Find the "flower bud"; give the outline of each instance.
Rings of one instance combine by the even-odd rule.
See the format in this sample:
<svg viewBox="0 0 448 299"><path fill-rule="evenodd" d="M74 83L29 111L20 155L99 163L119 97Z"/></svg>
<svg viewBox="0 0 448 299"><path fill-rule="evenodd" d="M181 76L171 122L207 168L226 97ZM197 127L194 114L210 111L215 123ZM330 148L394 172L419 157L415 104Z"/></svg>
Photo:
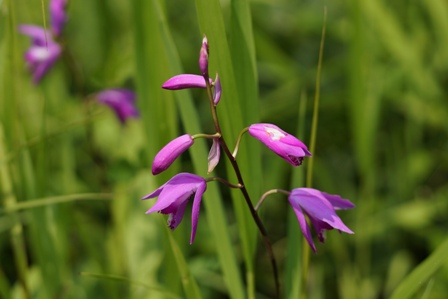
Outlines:
<svg viewBox="0 0 448 299"><path fill-rule="evenodd" d="M208 41L206 37L204 36L202 43L201 50L200 49L199 65L201 72L206 81L209 77L208 72L208 58L209 52Z"/></svg>
<svg viewBox="0 0 448 299"><path fill-rule="evenodd" d="M206 88L206 83L204 77L199 75L187 74L180 74L182 75L177 75L171 78L165 82L162 86L162 88L170 90L177 90L189 88Z"/></svg>
<svg viewBox="0 0 448 299"><path fill-rule="evenodd" d="M175 159L191 146L194 142L193 138L188 134L180 136L170 142L158 152L154 159L152 166L152 171L153 175L159 174L168 168L175 160Z"/></svg>

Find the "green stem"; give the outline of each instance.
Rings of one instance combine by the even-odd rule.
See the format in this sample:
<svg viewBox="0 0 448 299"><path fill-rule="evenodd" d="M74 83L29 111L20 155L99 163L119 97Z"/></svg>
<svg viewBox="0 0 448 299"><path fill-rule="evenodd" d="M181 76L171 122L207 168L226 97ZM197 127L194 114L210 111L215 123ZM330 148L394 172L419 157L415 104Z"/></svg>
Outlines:
<svg viewBox="0 0 448 299"><path fill-rule="evenodd" d="M232 184L226 180L222 178L218 177L209 177L211 178L206 178L206 182L214 181L218 181L228 186L229 187L234 188L238 188L238 189L242 187L242 185L240 184L234 185L236 184Z"/></svg>
<svg viewBox="0 0 448 299"><path fill-rule="evenodd" d="M233 151L232 155L235 159L236 158L239 148L240 142L242 138L243 134L247 132L249 128L247 127L243 129L240 133L237 139L237 140L234 151Z"/></svg>
<svg viewBox="0 0 448 299"><path fill-rule="evenodd" d="M316 88L314 102L312 123L310 145L310 151L315 158L315 147L317 132L318 116L320 93L321 72L322 64L323 51L324 47L325 33L327 14L327 10L325 5L324 10L324 16L322 32L319 53L317 72L316 84ZM306 242L303 242L302 249L303 249L302 272L302 281L301 298L306 299L307 297L306 288L307 290L307 276L309 265L310 248ZM307 170L306 187L311 188L312 186L313 163L314 159L309 159L309 162Z"/></svg>
<svg viewBox="0 0 448 299"><path fill-rule="evenodd" d="M206 84L207 94L209 99L213 120L215 126L216 132L221 134L219 141L221 146L229 160L235 172L238 181L241 186L240 189L246 202L252 216L261 234L263 243L265 247L270 260L272 266L276 289L276 298L280 298L280 285L278 272L276 260L273 251L272 245L267 235L267 232L256 211L254 207L244 183L238 164L235 157L233 156L228 147L222 134L217 113L216 106L214 103L211 85L206 79Z"/></svg>
<svg viewBox="0 0 448 299"><path fill-rule="evenodd" d="M221 134L220 133L216 133L214 134L196 134L191 136L192 139L201 138L209 138L207 139L220 138L221 136Z"/></svg>
<svg viewBox="0 0 448 299"><path fill-rule="evenodd" d="M258 211L258 210L265 199L268 195L278 193L282 193L289 196L290 192L285 190L279 189L272 189L264 193L260 199L255 207L255 210Z"/></svg>

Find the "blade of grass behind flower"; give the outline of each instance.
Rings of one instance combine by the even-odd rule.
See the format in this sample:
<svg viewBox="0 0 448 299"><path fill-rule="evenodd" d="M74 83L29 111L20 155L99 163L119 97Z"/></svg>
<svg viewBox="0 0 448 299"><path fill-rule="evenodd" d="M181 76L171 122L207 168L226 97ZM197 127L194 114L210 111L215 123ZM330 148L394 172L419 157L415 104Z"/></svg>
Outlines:
<svg viewBox="0 0 448 299"><path fill-rule="evenodd" d="M207 191L204 195L204 203L206 207L206 214L210 228L216 240L216 248L230 297L233 298L245 298L244 294L242 281L234 248L231 242L229 229L226 222L222 198L217 185L212 183L207 186ZM180 90L175 92L183 125L187 132L200 132L201 130L199 119L200 118L195 107L189 91L185 90ZM161 27L162 36L164 41L169 63L169 68L173 75L183 73L181 64L178 53L171 36L166 19L157 1L154 1L155 8L158 12L159 23ZM208 151L206 143L203 139L198 139L190 152L194 167L197 173L205 173L207 169L207 158ZM170 94L170 91L165 92Z"/></svg>
<svg viewBox="0 0 448 299"><path fill-rule="evenodd" d="M12 178L10 174L11 166L6 160L7 151L15 144L14 139L16 135L15 132L16 108L15 101L18 98L16 93L17 89L18 65L18 54L19 50L16 38L15 10L14 1L9 1L6 5L10 16L7 18L2 18L1 25L4 25L1 30L5 33L1 38L4 46L1 54L2 62L0 65L1 79L0 116L0 183L1 193L3 194L2 203L5 209L13 208L17 202L16 195L14 191ZM17 276L22 287L25 298L31 298L29 287L27 281L29 271L25 240L23 233L23 227L17 215L13 213L13 226L10 233L10 240L12 248L15 268L17 272Z"/></svg>
<svg viewBox="0 0 448 299"><path fill-rule="evenodd" d="M102 274L85 272L81 272L80 275L83 276L102 279L117 281L132 284L146 289L149 291L153 291L159 293L163 295L167 298L179 299L180 297L173 293L159 287L153 286L147 284L142 282L129 279L128 278L116 275Z"/></svg>
<svg viewBox="0 0 448 299"><path fill-rule="evenodd" d="M435 251L415 268L404 280L395 290L390 298L393 299L402 299L413 298L412 296L430 279L441 266L448 262L448 255L446 254L448 251L448 237L442 244L437 247Z"/></svg>
<svg viewBox="0 0 448 299"><path fill-rule="evenodd" d="M252 25L252 20L249 1L245 0L231 0L230 37L229 41L231 58L233 66L236 84L242 110L243 120L243 125L247 125L259 122L258 76L256 68L256 63L255 48ZM245 138L243 146L250 155L246 155L244 159L239 159L239 165L244 176L249 193L254 201L260 197L260 188L262 180L261 176L262 172L261 167L261 148L259 144L255 139L249 138ZM247 233L240 237L250 238L248 244L250 251L246 252L246 275L248 294L248 298L255 298L255 284L253 259L257 234L255 227L251 225L252 219L248 217L247 210L243 207L246 211L238 209L235 210L241 213L239 216L240 221L247 221Z"/></svg>
<svg viewBox="0 0 448 299"><path fill-rule="evenodd" d="M219 1L215 0L196 0L196 7L201 31L206 34L211 46L210 55L210 68L211 73L218 70L223 88L223 96L218 108L218 112L221 122L222 129L231 151L234 146L238 132L249 124L242 111L242 99L238 89L240 82L236 82L235 72L230 51L222 13ZM232 197L235 215L236 215L245 262L248 273L247 274L250 279L253 266L253 255L255 251L256 241L256 231L254 223L244 200L239 190L231 190ZM254 195L260 195L259 183L249 179L251 171L249 163L250 149L246 143L241 146L238 156L238 162L240 166L243 177L249 181L246 184L250 195L253 202L257 200ZM251 34L246 31L245 33L241 32L239 36L244 36L244 44L251 45L254 41L249 41ZM252 85L256 77L243 84L248 84L244 90L251 93L255 90ZM240 15L233 13L234 21L241 22L241 17L248 17L247 12ZM228 162L227 167L230 180L236 181L233 171ZM246 57L253 59L253 51L248 50ZM257 151L255 151L253 157L254 165L257 165ZM252 101L257 98L256 94L251 94ZM232 33L239 32L238 27ZM256 114L248 118L256 118ZM255 174L255 178L260 177Z"/></svg>
<svg viewBox="0 0 448 299"><path fill-rule="evenodd" d="M160 36L157 12L154 10L152 1L140 0L131 2L134 25L134 33L136 72L136 78L138 98L137 102L141 115L141 120L143 123L148 145L147 147L148 161L151 161L158 151L171 140L177 137L178 129L177 113L172 93L164 93L161 87L163 80L170 75L168 68L169 62L165 54L165 49ZM166 251L167 256L164 260L164 263L162 268L163 280L167 287L174 292L180 291L181 286L178 280L171 278L178 276L178 268L180 265L176 263L176 259L172 256L172 252ZM155 177L155 180L161 185L174 175L179 172L179 162L175 162L170 168ZM186 232L187 226L179 226L177 232ZM189 249L184 247L185 250Z"/></svg>
<svg viewBox="0 0 448 299"><path fill-rule="evenodd" d="M326 24L327 14L327 9L325 5L324 10L324 14L322 32L319 53L317 69L316 85L314 103L313 109L312 126L310 136L310 140L309 149L315 158L316 153L315 150L315 146L317 134L318 118L319 105L320 95L320 89L321 75L322 63L324 47ZM308 279L308 268L309 262L310 248L307 242L302 242L302 279L301 298L306 298L307 296L306 288ZM313 167L313 159L309 159L307 167L306 180L306 187L310 188L312 187Z"/></svg>
<svg viewBox="0 0 448 299"><path fill-rule="evenodd" d="M303 241L302 233L299 226L296 215L292 209L289 209L288 213L287 248L286 259L285 263L286 267L285 272L285 277L284 281L286 298L294 299L299 297L302 286L302 277L303 273L301 272L302 264L301 255L300 255L302 243L307 243ZM306 140L305 132L306 110L307 99L304 91L302 91L299 101L297 136L301 140ZM304 169L300 167L299 168L293 169L291 181L291 189L296 188L303 185L304 181Z"/></svg>

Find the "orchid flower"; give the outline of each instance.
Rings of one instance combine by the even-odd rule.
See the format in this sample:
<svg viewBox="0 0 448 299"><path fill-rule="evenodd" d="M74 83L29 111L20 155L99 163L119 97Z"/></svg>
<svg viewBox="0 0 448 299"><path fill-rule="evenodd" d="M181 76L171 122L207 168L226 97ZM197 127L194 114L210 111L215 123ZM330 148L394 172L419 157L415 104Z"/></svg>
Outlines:
<svg viewBox="0 0 448 299"><path fill-rule="evenodd" d="M25 54L25 59L32 73L33 81L37 85L43 77L49 70L60 56L61 52L61 46L52 39L51 35L46 34L44 29L42 27L31 25L22 25L18 28L21 33L29 36L32 40L32 44Z"/></svg>
<svg viewBox="0 0 448 299"><path fill-rule="evenodd" d="M272 124L261 123L251 125L248 130L250 135L251 135L259 140L263 143L275 153L281 157L289 163L294 166L298 166L302 164L303 158L305 156L311 156L311 154L308 150L305 144L295 137L287 133L278 127Z"/></svg>
<svg viewBox="0 0 448 299"><path fill-rule="evenodd" d="M180 223L183 218L186 206L189 201L194 195L192 211L192 227L191 231L190 244L192 244L194 240L196 232L200 209L200 205L203 193L205 192L207 187L205 179L196 175L188 173L179 173L173 177L167 182L156 190L142 198L143 200L156 197L158 196L158 201L145 213L147 214L155 212L159 212L163 214L168 214L168 225L171 230L174 230Z"/></svg>
<svg viewBox="0 0 448 299"><path fill-rule="evenodd" d="M325 240L324 230L339 229L337 230L351 234L353 233L342 221L338 216L335 211L341 209L350 209L355 207L353 203L336 195L331 195L313 188L298 188L291 191L288 199L294 211L299 222L300 227L308 243L314 252L316 252L316 248L312 239L310 228L306 220L305 215L307 215L318 236L319 241L323 243Z"/></svg>

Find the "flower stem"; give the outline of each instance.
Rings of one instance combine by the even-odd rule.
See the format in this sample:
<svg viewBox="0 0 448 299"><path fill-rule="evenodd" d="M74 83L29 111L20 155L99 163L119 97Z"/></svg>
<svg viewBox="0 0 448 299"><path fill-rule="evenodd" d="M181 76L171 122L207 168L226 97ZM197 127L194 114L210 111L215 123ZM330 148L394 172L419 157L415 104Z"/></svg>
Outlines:
<svg viewBox="0 0 448 299"><path fill-rule="evenodd" d="M235 159L237 154L238 153L240 141L241 141L243 134L247 132L249 128L247 127L245 128L241 131L239 135L236 143L235 148L232 154L232 155Z"/></svg>
<svg viewBox="0 0 448 299"><path fill-rule="evenodd" d="M279 189L272 189L264 193L260 199L255 207L255 210L258 211L258 210L265 199L268 195L276 193L282 193L288 195L290 194L290 192L285 190Z"/></svg>
<svg viewBox="0 0 448 299"><path fill-rule="evenodd" d="M211 177L209 178L205 178L206 182L213 181L218 181L226 185L231 188L242 188L242 185L240 184L234 185L236 184L232 184L226 180L219 177Z"/></svg>
<svg viewBox="0 0 448 299"><path fill-rule="evenodd" d="M221 134L219 141L221 146L229 160L234 170L237 177L238 182L241 186L240 189L252 216L262 236L262 240L272 265L276 289L276 294L275 298L280 298L280 285L278 272L277 265L273 250L272 245L267 235L267 232L263 224L254 207L244 183L238 164L235 157L233 156L228 147L222 134L216 109L216 105L214 102L212 90L210 83L206 80L206 84L207 94L209 99L213 120L215 126L216 132Z"/></svg>

